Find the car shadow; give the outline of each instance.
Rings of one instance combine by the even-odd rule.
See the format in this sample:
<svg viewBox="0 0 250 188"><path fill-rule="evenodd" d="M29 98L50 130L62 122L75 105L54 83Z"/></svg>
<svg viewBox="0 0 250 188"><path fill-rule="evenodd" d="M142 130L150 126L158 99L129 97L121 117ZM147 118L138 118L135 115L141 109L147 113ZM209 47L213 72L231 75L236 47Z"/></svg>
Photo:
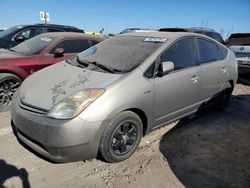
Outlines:
<svg viewBox="0 0 250 188"><path fill-rule="evenodd" d="M182 184L186 187L250 187L250 106L250 95L240 95L238 96L233 96L230 104L226 110L222 111L216 111L211 108L201 112L198 116L191 120L186 119L178 122L177 125L163 136L160 142L160 150L167 161L171 169Z"/></svg>
<svg viewBox="0 0 250 188"><path fill-rule="evenodd" d="M4 182L9 179L15 177L19 177L21 179L23 188L30 188L30 184L28 178L28 172L23 168L19 169L13 165L7 163L3 160L0 159L0 188L4 188Z"/></svg>

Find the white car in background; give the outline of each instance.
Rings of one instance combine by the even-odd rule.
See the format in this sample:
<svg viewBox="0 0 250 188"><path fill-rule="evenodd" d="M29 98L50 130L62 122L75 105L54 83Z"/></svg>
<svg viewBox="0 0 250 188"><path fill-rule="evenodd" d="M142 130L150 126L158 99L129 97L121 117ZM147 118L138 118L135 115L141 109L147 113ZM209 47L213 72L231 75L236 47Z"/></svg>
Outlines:
<svg viewBox="0 0 250 188"><path fill-rule="evenodd" d="M239 73L241 75L249 74L250 72L250 33L233 33L235 34L231 34L227 42L229 48L233 51L234 51L237 61L238 61Z"/></svg>

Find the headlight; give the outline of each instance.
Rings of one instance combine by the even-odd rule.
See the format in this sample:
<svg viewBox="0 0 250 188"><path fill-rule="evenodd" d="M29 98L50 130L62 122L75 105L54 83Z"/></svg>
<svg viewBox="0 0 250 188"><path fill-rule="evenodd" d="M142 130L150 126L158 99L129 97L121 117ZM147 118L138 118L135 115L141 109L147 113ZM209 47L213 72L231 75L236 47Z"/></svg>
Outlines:
<svg viewBox="0 0 250 188"><path fill-rule="evenodd" d="M49 117L57 119L70 119L75 117L78 115L85 109L95 100L105 92L105 90L103 89L88 89L81 91L63 100L52 108L50 112L46 115Z"/></svg>

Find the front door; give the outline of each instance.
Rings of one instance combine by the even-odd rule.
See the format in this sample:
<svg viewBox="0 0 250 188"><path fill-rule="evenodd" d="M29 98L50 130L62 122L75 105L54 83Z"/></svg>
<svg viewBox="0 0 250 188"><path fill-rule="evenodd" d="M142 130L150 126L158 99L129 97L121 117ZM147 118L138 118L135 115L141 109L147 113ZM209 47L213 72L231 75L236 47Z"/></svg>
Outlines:
<svg viewBox="0 0 250 188"><path fill-rule="evenodd" d="M174 70L168 74L161 77L156 77L155 80L154 110L155 127L159 126L162 124L185 115L197 109L198 107L200 87L199 73L200 67L195 65L196 57L195 47L194 43L194 39L192 37L182 39L176 42L172 45L159 57L158 62L160 66L162 62L169 61L174 62Z"/></svg>

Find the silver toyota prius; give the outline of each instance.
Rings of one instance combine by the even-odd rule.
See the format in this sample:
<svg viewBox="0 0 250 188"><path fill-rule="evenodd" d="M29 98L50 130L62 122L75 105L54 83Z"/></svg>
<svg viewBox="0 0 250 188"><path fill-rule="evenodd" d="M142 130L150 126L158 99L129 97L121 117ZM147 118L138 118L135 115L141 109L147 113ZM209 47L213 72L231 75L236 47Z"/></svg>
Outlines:
<svg viewBox="0 0 250 188"><path fill-rule="evenodd" d="M238 71L236 59L233 52L221 44L211 38L195 33L144 32L142 33L130 33L116 36L94 46L72 58L44 69L33 74L24 81L13 97L11 113L13 128L19 140L33 150L51 160L59 162L65 162L90 159L96 157L98 153L108 162L118 162L126 159L134 153L139 144L142 137L151 131L173 121L180 119L195 113L204 106L211 103L222 109L228 105L230 97L237 80Z"/></svg>

